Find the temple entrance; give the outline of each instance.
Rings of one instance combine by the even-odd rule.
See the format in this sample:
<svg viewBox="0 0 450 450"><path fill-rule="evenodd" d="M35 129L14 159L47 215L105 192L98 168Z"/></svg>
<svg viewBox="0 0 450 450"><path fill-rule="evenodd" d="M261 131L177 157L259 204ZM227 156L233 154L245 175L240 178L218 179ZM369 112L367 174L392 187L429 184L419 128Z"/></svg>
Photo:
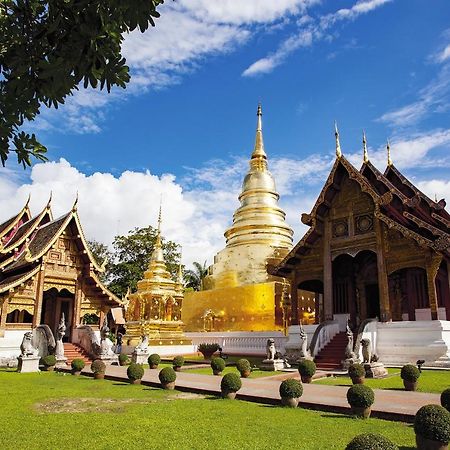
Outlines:
<svg viewBox="0 0 450 450"><path fill-rule="evenodd" d="M299 321L303 324L318 324L324 320L323 295L324 288L322 280L305 280L297 286L297 316Z"/></svg>
<svg viewBox="0 0 450 450"><path fill-rule="evenodd" d="M73 317L74 299L74 295L65 289L58 291L55 287L43 292L43 295L41 317L40 323L48 325L52 331L55 337L62 313L64 313L66 326L66 333L63 339L64 342L71 342Z"/></svg>
<svg viewBox="0 0 450 450"><path fill-rule="evenodd" d="M354 257L347 254L343 254L338 256L334 259L332 267L333 289L333 316L338 320L345 321L347 317L353 328L359 327L360 322L368 318L380 317L380 303L378 281L377 259L376 252L365 250L360 252Z"/></svg>

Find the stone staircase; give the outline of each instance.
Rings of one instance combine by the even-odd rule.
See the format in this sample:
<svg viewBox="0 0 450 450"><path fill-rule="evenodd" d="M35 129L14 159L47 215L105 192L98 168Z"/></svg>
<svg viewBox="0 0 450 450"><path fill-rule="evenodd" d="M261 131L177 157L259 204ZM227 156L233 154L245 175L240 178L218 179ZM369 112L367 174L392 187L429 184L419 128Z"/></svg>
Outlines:
<svg viewBox="0 0 450 450"><path fill-rule="evenodd" d="M345 350L347 343L347 337L345 332L340 332L334 336L330 342L316 355L315 360L316 366L318 370L342 370L341 362L344 358Z"/></svg>
<svg viewBox="0 0 450 450"><path fill-rule="evenodd" d="M82 347L76 344L68 343L64 343L64 355L67 359L66 364L70 365L73 360L76 359L82 359L85 363L86 364L90 364L92 361L89 356Z"/></svg>

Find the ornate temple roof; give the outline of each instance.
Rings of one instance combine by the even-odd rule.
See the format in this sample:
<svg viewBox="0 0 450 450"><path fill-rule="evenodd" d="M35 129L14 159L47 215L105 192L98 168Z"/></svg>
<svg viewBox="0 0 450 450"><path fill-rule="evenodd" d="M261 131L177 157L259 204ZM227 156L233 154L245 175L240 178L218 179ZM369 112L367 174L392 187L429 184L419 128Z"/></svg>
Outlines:
<svg viewBox="0 0 450 450"><path fill-rule="evenodd" d="M302 214L302 222L310 227L303 237L277 266L272 269L272 273L281 276L285 275L291 271L294 266L295 260L307 253L312 246L323 234L323 219L331 206L332 200L339 191L342 182L346 176L358 183L363 191L371 197L375 206L374 215L390 228L394 228L406 237L414 240L421 246L426 246L439 253L450 256L450 216L445 209L445 201L433 202L393 166L390 156L390 150L388 145L388 166L384 174L377 170L370 161L367 150L365 134L363 138L364 162L359 172L342 154L337 127L336 128L336 159L325 184L310 214Z"/></svg>
<svg viewBox="0 0 450 450"><path fill-rule="evenodd" d="M9 233L14 234L15 229L19 228L21 224L30 220L31 216L29 206L30 196L27 201L23 208L19 212L19 213L10 218L4 222L0 224L0 252L3 248L4 242L10 238Z"/></svg>

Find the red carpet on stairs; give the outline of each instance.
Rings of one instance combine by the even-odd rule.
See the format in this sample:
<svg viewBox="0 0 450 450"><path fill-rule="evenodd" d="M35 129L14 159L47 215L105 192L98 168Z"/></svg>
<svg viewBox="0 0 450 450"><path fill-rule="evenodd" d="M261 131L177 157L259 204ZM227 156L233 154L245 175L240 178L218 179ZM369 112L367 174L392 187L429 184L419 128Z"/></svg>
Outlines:
<svg viewBox="0 0 450 450"><path fill-rule="evenodd" d="M315 358L315 362L318 369L325 370L337 370L342 368L341 361L345 359L345 350L347 343L347 337L345 332L341 332L336 335L333 338L317 355Z"/></svg>
<svg viewBox="0 0 450 450"><path fill-rule="evenodd" d="M84 360L85 364L90 364L92 361L89 356L84 350L83 348L76 344L68 343L64 343L64 355L67 359L67 364L70 365L73 359L80 359Z"/></svg>

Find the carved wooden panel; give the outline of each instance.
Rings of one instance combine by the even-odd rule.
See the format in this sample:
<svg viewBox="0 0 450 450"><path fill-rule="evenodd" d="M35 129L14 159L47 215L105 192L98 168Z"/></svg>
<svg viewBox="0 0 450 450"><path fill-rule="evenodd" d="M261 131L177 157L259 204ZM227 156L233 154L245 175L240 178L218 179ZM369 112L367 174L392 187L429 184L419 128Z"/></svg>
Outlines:
<svg viewBox="0 0 450 450"><path fill-rule="evenodd" d="M364 215L359 215L354 218L355 224L355 234L364 234L373 231L374 227L374 225L373 216L369 214L362 214Z"/></svg>
<svg viewBox="0 0 450 450"><path fill-rule="evenodd" d="M347 217L342 219L332 221L332 236L335 237L345 237L349 235L349 230L348 221Z"/></svg>

